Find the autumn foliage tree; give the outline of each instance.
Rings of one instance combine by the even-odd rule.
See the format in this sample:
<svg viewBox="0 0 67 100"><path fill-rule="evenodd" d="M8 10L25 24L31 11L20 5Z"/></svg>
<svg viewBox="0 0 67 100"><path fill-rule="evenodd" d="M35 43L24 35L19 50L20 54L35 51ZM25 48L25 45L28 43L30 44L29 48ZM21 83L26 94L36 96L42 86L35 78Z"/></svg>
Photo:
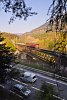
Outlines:
<svg viewBox="0 0 67 100"><path fill-rule="evenodd" d="M62 48L60 48L61 50L59 51L63 52L65 52L66 45L63 45L63 43L64 40L65 41L67 37L66 32L67 34L67 0L53 0L53 1L49 8L48 13L48 14L52 14L51 15L49 19L49 25L51 26L51 30L53 30L57 32L55 33L61 32L59 33L62 34L62 36L62 37L61 36L60 34L60 37L58 38L62 40L61 42L62 42L62 43L60 43L58 41L54 41L58 43L57 44L60 45L58 46ZM59 48L57 48L58 52L59 50ZM62 39L60 38L63 38L63 40ZM56 46L56 44L54 45ZM65 34L65 35L64 36L64 34ZM64 44L65 44L65 43L64 42Z"/></svg>
<svg viewBox="0 0 67 100"><path fill-rule="evenodd" d="M58 68L62 67L59 65L63 65L64 68L62 69L64 70L67 64L66 61L67 61L67 57L65 53L66 53L66 49L67 41L66 43L67 37L67 0L52 0L52 3L49 8L48 13L48 14L52 14L51 15L49 19L49 24L51 27L52 32L54 27L54 31L57 32L54 34L58 34L58 38L59 36L58 40L55 40L54 50L60 52L62 53L58 56L59 59L58 64L60 67ZM62 64L62 60L63 58L63 62ZM56 35L55 36L56 38Z"/></svg>

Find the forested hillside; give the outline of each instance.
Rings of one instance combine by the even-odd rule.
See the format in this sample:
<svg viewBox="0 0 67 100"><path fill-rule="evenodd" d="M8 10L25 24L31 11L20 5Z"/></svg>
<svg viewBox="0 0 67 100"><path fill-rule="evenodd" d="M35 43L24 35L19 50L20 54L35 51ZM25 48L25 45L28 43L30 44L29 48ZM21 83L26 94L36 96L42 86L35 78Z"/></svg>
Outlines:
<svg viewBox="0 0 67 100"><path fill-rule="evenodd" d="M61 52L65 51L63 52L67 51L67 50L64 50L64 48L67 49L67 48L64 47L67 45L67 36L63 33L58 32L56 33L55 29L53 29L53 33L51 30L50 32L51 28L47 23L45 24L44 24L41 26L35 29L30 32L25 33L19 36L21 37L19 38L18 42L29 43L38 43L40 48L46 49L60 51Z"/></svg>
<svg viewBox="0 0 67 100"><path fill-rule="evenodd" d="M16 39L19 37L17 35L9 33L3 32L1 33L0 33L2 37L6 38L5 39L4 42L7 44L5 45L10 47L10 49L15 50L15 45Z"/></svg>
<svg viewBox="0 0 67 100"><path fill-rule="evenodd" d="M41 26L35 29L30 32L27 32L23 34L21 32L21 35L12 34L3 32L2 35L4 38L5 36L5 41L8 47L9 45L11 48L11 49L15 50L15 43L19 42L20 43L26 43L24 44L29 43L35 43L39 44L39 48L47 49L52 50L56 50L61 52L64 50L62 49L66 47L63 47L67 45L67 36L64 36L66 35L62 33L61 35L60 32L57 32L57 34L54 30L52 33L52 31L46 31L47 29L47 24L48 23L44 24ZM48 26L48 29L50 30L50 26Z"/></svg>

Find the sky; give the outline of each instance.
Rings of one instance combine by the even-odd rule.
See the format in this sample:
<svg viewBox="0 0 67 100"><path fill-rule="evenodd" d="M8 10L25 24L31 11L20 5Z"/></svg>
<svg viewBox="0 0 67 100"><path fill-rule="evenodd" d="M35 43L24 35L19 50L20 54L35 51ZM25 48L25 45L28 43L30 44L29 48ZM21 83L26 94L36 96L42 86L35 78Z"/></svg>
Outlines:
<svg viewBox="0 0 67 100"><path fill-rule="evenodd" d="M9 24L9 20L11 16L11 14L9 13L5 13L2 9L0 12L0 31L3 32L16 33L20 34L19 33L21 34L27 32L29 32L34 29L44 24L49 17L48 15L47 17L47 13L48 9L52 2L52 0L25 0L27 6L33 7L32 8L32 10L30 11L36 12L39 14L28 17L26 21L22 19L21 20L17 19L13 22L14 23Z"/></svg>

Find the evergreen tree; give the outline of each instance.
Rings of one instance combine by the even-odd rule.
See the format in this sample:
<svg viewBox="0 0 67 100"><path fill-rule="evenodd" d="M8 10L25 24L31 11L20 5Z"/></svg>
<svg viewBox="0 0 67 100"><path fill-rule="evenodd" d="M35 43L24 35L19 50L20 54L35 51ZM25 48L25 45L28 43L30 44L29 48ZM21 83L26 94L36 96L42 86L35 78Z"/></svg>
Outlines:
<svg viewBox="0 0 67 100"><path fill-rule="evenodd" d="M10 50L10 47L6 47L6 45L7 44L3 43L4 38L0 36L0 82L4 82L7 74L7 70L5 69L9 68L9 66L11 63L14 57L13 58L13 54Z"/></svg>
<svg viewBox="0 0 67 100"><path fill-rule="evenodd" d="M36 96L36 100L59 100L52 95L55 95L56 94L52 85L47 85L47 83L43 83L41 87L41 91L37 92Z"/></svg>

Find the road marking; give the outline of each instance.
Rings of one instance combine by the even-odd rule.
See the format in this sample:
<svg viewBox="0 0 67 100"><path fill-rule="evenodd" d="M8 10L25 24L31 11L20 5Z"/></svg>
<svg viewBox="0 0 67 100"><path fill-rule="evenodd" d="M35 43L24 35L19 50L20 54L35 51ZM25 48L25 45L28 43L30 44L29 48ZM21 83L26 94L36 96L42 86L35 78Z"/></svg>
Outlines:
<svg viewBox="0 0 67 100"><path fill-rule="evenodd" d="M34 89L38 91L45 92L35 87L31 87Z"/></svg>
<svg viewBox="0 0 67 100"><path fill-rule="evenodd" d="M24 85L29 86L28 84L24 83L12 78L12 80L13 80L19 83ZM44 92L43 91L35 87L31 86L30 87L32 88L38 91Z"/></svg>
<svg viewBox="0 0 67 100"><path fill-rule="evenodd" d="M52 95L55 97L61 100L66 100L63 98L59 97L55 95Z"/></svg>
<svg viewBox="0 0 67 100"><path fill-rule="evenodd" d="M64 85L67 85L67 83L60 81L59 81L55 79L50 78L42 75L37 74L37 76L50 80L54 82L60 83Z"/></svg>
<svg viewBox="0 0 67 100"><path fill-rule="evenodd" d="M13 78L11 79L21 84L28 86L28 84L21 82Z"/></svg>
<svg viewBox="0 0 67 100"><path fill-rule="evenodd" d="M46 83L57 86L57 84L46 81Z"/></svg>
<svg viewBox="0 0 67 100"><path fill-rule="evenodd" d="M5 89L5 87L4 86L0 84L1 87Z"/></svg>
<svg viewBox="0 0 67 100"><path fill-rule="evenodd" d="M10 92L14 94L23 99L23 97L10 90Z"/></svg>
<svg viewBox="0 0 67 100"><path fill-rule="evenodd" d="M38 73L32 72L34 73L38 76L43 78L46 79L56 82L60 83L64 85L67 85L67 83L54 79L53 79L49 77L44 76ZM33 72L28 70L27 70L23 68L16 68L22 70L24 69L26 71Z"/></svg>
<svg viewBox="0 0 67 100"><path fill-rule="evenodd" d="M19 64L16 64L19 66L25 68L27 68L27 70L31 69L35 71L39 71L40 72L49 74L51 76L54 74L52 73L41 70L35 68L31 68L31 67ZM15 67L16 67L16 66L15 65Z"/></svg>
<svg viewBox="0 0 67 100"><path fill-rule="evenodd" d="M21 82L15 79L11 79L19 83L23 84L27 86L30 86L28 84ZM41 90L38 88L32 86L30 87L38 91L44 92L45 91ZM61 98L61 97L53 95L55 97L60 99L61 100L66 100ZM56 85L55 83L54 85ZM51 84L52 84L52 83L51 82Z"/></svg>
<svg viewBox="0 0 67 100"><path fill-rule="evenodd" d="M14 94L23 99L23 97L10 90L8 90L9 92ZM6 89L6 87L0 84L0 86L4 89Z"/></svg>

